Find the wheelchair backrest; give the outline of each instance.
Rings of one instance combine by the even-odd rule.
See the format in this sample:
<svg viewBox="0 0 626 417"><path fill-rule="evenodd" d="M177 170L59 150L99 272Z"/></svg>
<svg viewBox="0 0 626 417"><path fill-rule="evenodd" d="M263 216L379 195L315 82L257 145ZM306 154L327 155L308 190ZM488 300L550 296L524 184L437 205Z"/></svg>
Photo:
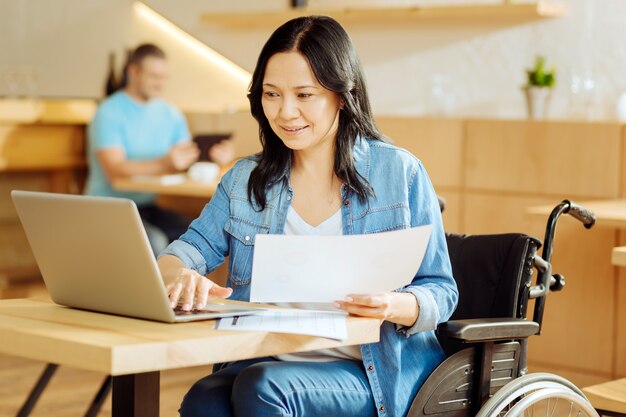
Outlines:
<svg viewBox="0 0 626 417"><path fill-rule="evenodd" d="M459 291L459 303L450 320L462 319L504 317L525 318L528 302L528 293L533 274L533 258L541 244L540 240L521 234L468 235L446 234L447 243L454 277ZM458 350L459 346L455 346L446 341L440 340L448 355Z"/></svg>
<svg viewBox="0 0 626 417"><path fill-rule="evenodd" d="M533 273L533 265L532 260L541 244L538 240L523 234L469 235L448 234L446 236L453 274L459 290L459 303L451 319L504 317L521 318L525 317L528 298L528 289Z"/></svg>

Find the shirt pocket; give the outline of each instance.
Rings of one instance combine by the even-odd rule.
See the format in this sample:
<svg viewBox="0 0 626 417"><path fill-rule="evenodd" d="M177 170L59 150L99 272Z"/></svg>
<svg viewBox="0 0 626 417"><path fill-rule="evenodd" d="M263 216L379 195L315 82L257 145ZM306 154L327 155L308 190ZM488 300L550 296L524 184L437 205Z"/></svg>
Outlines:
<svg viewBox="0 0 626 417"><path fill-rule="evenodd" d="M376 233L405 229L411 227L411 218L409 208L402 204L369 208L359 219L355 219L355 223L357 221L363 222L363 225L361 229L363 234Z"/></svg>
<svg viewBox="0 0 626 417"><path fill-rule="evenodd" d="M267 234L269 231L269 226L255 224L255 223L235 217L231 217L225 226L225 230L229 235L230 250L229 255L229 277L233 285L246 285L250 283L251 277L252 263L255 239L257 234Z"/></svg>

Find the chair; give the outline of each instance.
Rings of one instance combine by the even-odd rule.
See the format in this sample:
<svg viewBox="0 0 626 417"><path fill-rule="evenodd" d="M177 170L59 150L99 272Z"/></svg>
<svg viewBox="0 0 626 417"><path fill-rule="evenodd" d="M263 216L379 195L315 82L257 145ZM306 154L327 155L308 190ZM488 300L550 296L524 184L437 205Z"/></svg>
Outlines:
<svg viewBox="0 0 626 417"><path fill-rule="evenodd" d="M570 382L556 375L543 373L529 374L526 364L528 337L540 334L544 307L548 292L562 290L566 280L559 274L552 275L550 262L557 219L561 214L568 213L582 222L588 229L595 223L594 214L570 201L565 200L554 209L548 220L542 257L537 252L541 245L540 240L521 234L479 235L471 236L450 234L446 236L454 276L459 289L459 304L451 319L437 328L437 335L446 354L446 360L434 370L414 398L407 417L466 417L519 416L534 415L535 410L543 415L554 415L555 408L559 407L574 416L594 416L598 415L581 391ZM536 300L532 320L527 319L528 302L532 299ZM537 283L531 284L536 269Z"/></svg>

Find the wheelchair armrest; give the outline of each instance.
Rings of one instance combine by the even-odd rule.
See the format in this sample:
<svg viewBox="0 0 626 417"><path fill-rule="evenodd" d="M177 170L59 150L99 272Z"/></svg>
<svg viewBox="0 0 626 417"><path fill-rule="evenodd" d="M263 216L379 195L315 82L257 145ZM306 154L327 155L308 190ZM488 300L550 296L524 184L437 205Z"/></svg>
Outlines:
<svg viewBox="0 0 626 417"><path fill-rule="evenodd" d="M501 318L487 318L483 319L468 319L448 321L439 325L437 331L440 335L451 338L460 340L467 343L518 339L525 338L539 333L540 327L536 322L523 319Z"/></svg>

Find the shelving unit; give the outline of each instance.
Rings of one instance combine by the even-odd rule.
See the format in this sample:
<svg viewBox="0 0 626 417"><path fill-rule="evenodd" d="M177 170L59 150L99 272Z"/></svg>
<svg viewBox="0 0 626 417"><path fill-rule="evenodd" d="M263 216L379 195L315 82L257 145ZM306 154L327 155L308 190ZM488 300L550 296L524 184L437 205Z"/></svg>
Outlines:
<svg viewBox="0 0 626 417"><path fill-rule="evenodd" d="M208 24L234 28L276 26L295 17L314 14L331 16L344 24L414 24L443 23L472 25L496 22L500 23L515 24L563 16L566 12L566 7L563 3L539 1L528 3L504 3L468 5L397 7L330 9L311 9L307 8L276 11L209 13L202 15L202 21Z"/></svg>
<svg viewBox="0 0 626 417"><path fill-rule="evenodd" d="M95 113L97 105L96 101L91 99L25 99L0 99L0 125L13 124L30 124L34 123L45 124L79 124L84 125L88 123Z"/></svg>
<svg viewBox="0 0 626 417"><path fill-rule="evenodd" d="M20 222L13 207L9 191L15 189L64 193L77 193L81 192L86 165L85 154L85 127L92 118L96 108L96 101L87 99L23 99L0 99L0 283L37 278L40 273Z"/></svg>

